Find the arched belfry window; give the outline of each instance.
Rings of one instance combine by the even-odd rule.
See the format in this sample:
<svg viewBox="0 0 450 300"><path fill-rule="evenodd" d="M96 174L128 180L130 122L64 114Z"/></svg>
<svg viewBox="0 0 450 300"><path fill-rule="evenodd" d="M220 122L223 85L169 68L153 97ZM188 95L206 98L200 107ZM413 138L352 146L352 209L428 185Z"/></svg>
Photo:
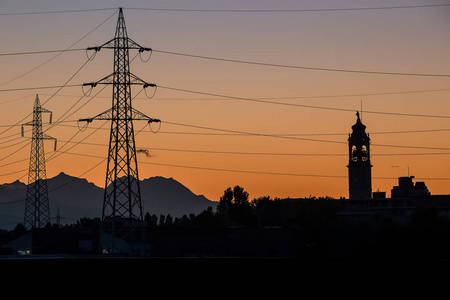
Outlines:
<svg viewBox="0 0 450 300"><path fill-rule="evenodd" d="M358 161L358 155L359 157L358 152L359 152L356 146L357 145L353 145L352 147L351 154L351 161L356 162Z"/></svg>
<svg viewBox="0 0 450 300"><path fill-rule="evenodd" d="M366 145L364 145L362 146L361 155L361 161L363 161L364 162L369 160L369 153Z"/></svg>

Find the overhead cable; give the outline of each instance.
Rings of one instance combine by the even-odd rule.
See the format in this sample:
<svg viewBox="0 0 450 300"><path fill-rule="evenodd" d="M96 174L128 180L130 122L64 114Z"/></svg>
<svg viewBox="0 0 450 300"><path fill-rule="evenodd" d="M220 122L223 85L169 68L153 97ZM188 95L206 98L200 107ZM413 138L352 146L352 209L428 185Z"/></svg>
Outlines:
<svg viewBox="0 0 450 300"><path fill-rule="evenodd" d="M296 140L308 141L317 142L331 143L342 144L348 144L348 142L344 141L325 140L317 139L304 138L288 136L272 135L274 134L257 133L245 132L241 131L224 129L195 125L185 124L167 121L162 120L163 123L168 124L179 126L201 129L234 133L242 133L255 136L268 137ZM450 151L450 148L440 147L413 146L403 145L398 145L376 144L371 144L372 146L385 147L406 148L417 149L440 150L446 150Z"/></svg>
<svg viewBox="0 0 450 300"><path fill-rule="evenodd" d="M82 48L78 49L73 49L55 50L47 50L39 51L21 52L16 52L4 53L0 53L0 56L8 56L27 55L41 54L56 53L65 52L82 51L86 51L86 48Z"/></svg>
<svg viewBox="0 0 450 300"><path fill-rule="evenodd" d="M450 6L450 4L429 4L427 5L392 6L368 7L357 7L335 8L298 9L290 8L292 9L197 9L175 8L162 8L140 7L125 7L122 9L130 10L172 12L207 12L230 13L279 13L302 12L328 12L351 11L360 11L381 10L404 9L434 8L441 8ZM0 13L0 16L36 15L45 14L73 13L86 12L92 12L110 10L118 10L118 8L97 8L93 9L63 10L28 12L20 12Z"/></svg>
<svg viewBox="0 0 450 300"><path fill-rule="evenodd" d="M24 12L0 13L0 16L11 16L26 15L30 15L49 14L68 13L88 12L100 11L109 10L117 10L117 8L99 8L97 9L88 9L70 10L66 10L46 11L28 12Z"/></svg>
<svg viewBox="0 0 450 300"><path fill-rule="evenodd" d="M244 170L232 169L216 168L195 166L181 165L169 164L144 161L140 161L141 164L146 164L163 166L172 167L194 169L212 171L230 172L237 173L255 174L266 175L292 176L301 177L306 177L329 178L337 178L346 179L349 177L346 175L337 175L315 174L308 174L290 173L272 172L262 171ZM65 154L75 155L95 158L104 159L103 157L90 154L73 153L69 152L65 152ZM450 178L439 177L435 178L432 177L428 178L422 178L420 179L435 180L450 180ZM373 179L378 179L395 180L399 178L391 177L380 177L374 176Z"/></svg>
<svg viewBox="0 0 450 300"><path fill-rule="evenodd" d="M410 76L435 77L450 77L450 74L439 74L421 73L399 72L374 71L368 70L360 70L342 69L334 68L316 67L306 66L290 65L270 63L250 61L241 60L224 58L207 56L196 55L170 51L151 49L153 53L154 52L173 55L202 59L214 60L219 61L235 63L255 65L264 66L285 68L296 69L301 69L319 71L339 72L368 74L381 75ZM71 51L86 51L86 49L72 49L68 50L46 50L40 51L22 52L0 53L0 56L6 56L25 55L38 54L55 53L59 52L58 56L59 55L64 52ZM47 60L44 64L48 62ZM37 66L40 67L41 65Z"/></svg>
<svg viewBox="0 0 450 300"><path fill-rule="evenodd" d="M118 12L115 12L107 18L98 25L93 29L86 34L64 50L60 50L54 51L52 52L59 52L58 54L45 61L32 69L24 73L5 82L1 84L0 85L1 86L16 80L34 71L55 59L62 54L68 51L78 51L78 49L70 49L74 46L88 36L95 31L113 16ZM43 53L43 50L39 52ZM47 53L50 51L44 51ZM24 54L26 53L21 53ZM4 54L7 55L9 54Z"/></svg>
<svg viewBox="0 0 450 300"><path fill-rule="evenodd" d="M331 110L336 111L355 112L355 109L350 109L331 107L318 106L290 103L273 101L251 98L232 96L212 93L206 92L196 91L171 87L158 85L159 89L160 88L182 92L198 94L203 95L219 97L237 100L256 102L270 104L281 105L295 107L300 107L314 109ZM375 114L392 115L399 116L416 117L439 118L443 118L448 119L450 116L436 115L413 114L409 113L381 112L383 111L372 111L364 110L364 113Z"/></svg>
<svg viewBox="0 0 450 300"><path fill-rule="evenodd" d="M431 8L435 8L446 7L450 6L450 4L431 4L427 5L421 5L399 6L368 7L361 7L333 8L328 8L306 9L198 9L176 8L161 8L125 7L123 8L129 10L152 11L180 12L206 12L229 13L278 13L301 12L325 12L348 11L354 11L377 10L406 9Z"/></svg>
<svg viewBox="0 0 450 300"><path fill-rule="evenodd" d="M436 74L418 73L396 72L373 71L361 70L339 69L333 68L313 67L305 66L300 66L279 64L259 62L231 59L215 57L195 55L168 51L152 49L153 52L189 57L196 58L228 62L244 64L248 64L264 66L277 67L296 69L300 69L320 71L340 72L382 75L410 76L438 77L450 77L450 74Z"/></svg>

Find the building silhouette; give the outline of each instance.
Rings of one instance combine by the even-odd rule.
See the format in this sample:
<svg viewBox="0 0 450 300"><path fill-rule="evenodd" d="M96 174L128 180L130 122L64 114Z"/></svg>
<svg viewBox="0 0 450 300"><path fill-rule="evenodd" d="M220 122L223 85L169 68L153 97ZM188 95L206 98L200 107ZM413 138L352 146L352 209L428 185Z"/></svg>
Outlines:
<svg viewBox="0 0 450 300"><path fill-rule="evenodd" d="M430 192L424 182L416 182L414 185L413 180L414 176L410 176L406 177L398 177L398 186L394 186L391 191L391 198L406 198L421 197L425 197L430 196Z"/></svg>
<svg viewBox="0 0 450 300"><path fill-rule="evenodd" d="M370 159L370 140L369 135L365 132L366 126L361 121L359 114L357 111L357 121L352 127L352 132L349 136L348 140L349 152L348 174L349 186L349 200L355 200L372 199L371 169L372 167Z"/></svg>

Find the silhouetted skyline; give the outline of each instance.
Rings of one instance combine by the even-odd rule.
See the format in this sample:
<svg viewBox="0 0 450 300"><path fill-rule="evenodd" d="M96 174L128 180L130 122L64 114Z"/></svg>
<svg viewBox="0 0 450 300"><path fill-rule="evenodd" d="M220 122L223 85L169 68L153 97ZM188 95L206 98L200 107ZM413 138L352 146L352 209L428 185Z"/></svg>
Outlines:
<svg viewBox="0 0 450 300"><path fill-rule="evenodd" d="M173 177L197 193L217 201L227 186L244 186L251 196L296 197L321 196L348 197L348 136L355 121L355 112L362 110L361 118L371 137L372 189L390 192L400 176L411 174L424 181L433 194L450 194L448 187L450 157L447 120L448 77L416 76L341 72L337 70L362 70L377 72L412 74L449 74L450 67L445 50L450 46L448 38L450 7L351 11L238 13L156 11L132 9L151 5L141 1L129 1L124 9L129 38L155 49L147 63L148 53L130 53L132 72L160 86L150 100L138 86L132 86L133 106L162 120L161 126L135 122L136 147L153 155L138 155L140 179L155 176ZM44 54L1 56L0 103L3 112L0 133L3 144L0 154L0 182L24 181L28 172L29 145L20 136L20 128L7 126L27 122L36 93L52 113L54 122L64 121L47 132L58 139L58 152L52 152L52 145L47 145L47 175L52 177L61 172L85 178L99 186L105 184L105 162L108 146L109 122L92 123L82 132L75 120L88 117L111 106L112 89L96 86L86 98L79 84L100 78L112 70L112 54L102 50L89 60L84 50ZM94 10L89 9L120 7L120 2L61 3L51 0L39 3L20 1L0 4L3 13L87 10L78 12L19 15L5 15L0 18L3 54L64 49L83 49L96 46L113 37L117 15L114 9ZM274 9L274 3L267 1L213 3L198 0L188 4L180 1L170 3L151 3L152 7L215 9ZM328 1L302 2L278 1L276 9L331 8ZM339 8L385 6L393 6L389 1L376 2L345 1L339 4ZM241 63L193 57L188 55L278 65L311 67L313 70ZM67 84L65 88L26 90L20 88L61 86ZM155 92L146 90L149 97Z"/></svg>

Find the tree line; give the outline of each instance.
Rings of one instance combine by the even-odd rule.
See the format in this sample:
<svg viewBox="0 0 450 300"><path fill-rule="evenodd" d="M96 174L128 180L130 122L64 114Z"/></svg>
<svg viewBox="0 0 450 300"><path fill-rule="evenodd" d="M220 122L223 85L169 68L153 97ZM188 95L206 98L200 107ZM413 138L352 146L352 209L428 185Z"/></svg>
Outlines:
<svg viewBox="0 0 450 300"><path fill-rule="evenodd" d="M374 214L358 220L342 217L339 213L339 201L328 197L319 198L311 197L300 199L282 199L265 196L250 200L249 195L241 186L227 187L215 208L209 207L198 214L191 214L173 218L169 215L146 214L144 219L146 227L163 228L227 228L252 227L256 228L277 227L290 228L295 230L299 241L308 248L311 256L322 257L341 256L356 256L392 258L437 257L449 258L450 249L450 218L444 216L439 208L428 206L417 207L412 211L411 216L400 222L381 214ZM12 232L0 230L0 244L15 239L27 232L24 226L20 224ZM90 228L100 221L89 218L82 218L73 224L62 226L76 228ZM48 223L48 227L56 227Z"/></svg>
<svg viewBox="0 0 450 300"><path fill-rule="evenodd" d="M196 215L192 214L174 218L170 214L157 216L154 214L147 213L144 218L147 226L157 227L155 226L166 227L172 226L203 227L258 226L275 226L298 225L304 223L305 221L309 222L316 218L328 217L332 217L337 208L331 201L331 197L311 197L303 199L303 201L285 199L273 198L269 196L263 196L250 200L248 192L238 185L234 187L229 187L225 190L218 203L215 209L211 206L202 212Z"/></svg>

